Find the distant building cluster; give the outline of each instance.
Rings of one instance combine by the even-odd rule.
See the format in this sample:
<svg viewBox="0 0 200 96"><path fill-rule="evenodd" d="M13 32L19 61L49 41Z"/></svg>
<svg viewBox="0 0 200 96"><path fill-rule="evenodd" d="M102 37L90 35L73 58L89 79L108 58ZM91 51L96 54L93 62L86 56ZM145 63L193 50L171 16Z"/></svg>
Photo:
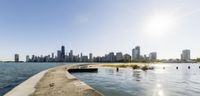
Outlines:
<svg viewBox="0 0 200 96"><path fill-rule="evenodd" d="M44 55L39 56L33 55L31 56L27 55L26 58L26 62L155 62L157 59L157 53L155 52L151 52L148 57L147 55L142 56L140 53L140 46L136 46L133 50L132 48L132 55L128 54L129 53L123 54L122 52L118 52L114 53L115 52L108 52L110 53L103 55L105 56L96 56L96 57L91 53L87 54L89 55L84 55L81 53L77 55L75 55L73 54L73 50L69 50L71 51L68 53L65 52L65 46L61 46L61 49L59 50L57 50L57 55L56 55L53 53L50 54L52 55L42 56ZM18 59L19 59L19 55L17 54L15 55L18 55Z"/></svg>
<svg viewBox="0 0 200 96"><path fill-rule="evenodd" d="M157 60L157 54L158 53L154 52L149 53L148 57L147 55L142 56L140 52L140 46L136 46L136 47L132 49L132 60L130 61L137 62L156 62Z"/></svg>

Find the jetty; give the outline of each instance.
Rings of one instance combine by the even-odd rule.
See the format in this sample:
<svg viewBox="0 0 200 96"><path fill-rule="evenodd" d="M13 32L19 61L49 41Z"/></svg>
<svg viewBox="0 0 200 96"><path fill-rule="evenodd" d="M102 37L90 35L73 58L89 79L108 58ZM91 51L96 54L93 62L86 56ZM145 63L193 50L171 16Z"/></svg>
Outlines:
<svg viewBox="0 0 200 96"><path fill-rule="evenodd" d="M81 81L69 73L74 72L96 72L99 70L96 68L89 68L88 65L82 65L72 64L70 65L66 65L53 68L43 71L33 76L19 85L12 89L12 90L5 94L5 96L103 96L102 94L85 83Z"/></svg>

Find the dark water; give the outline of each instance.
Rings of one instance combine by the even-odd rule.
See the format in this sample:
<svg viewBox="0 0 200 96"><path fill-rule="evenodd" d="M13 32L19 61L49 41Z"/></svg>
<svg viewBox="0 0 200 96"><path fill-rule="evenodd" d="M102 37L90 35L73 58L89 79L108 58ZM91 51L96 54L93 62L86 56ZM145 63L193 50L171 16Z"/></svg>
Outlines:
<svg viewBox="0 0 200 96"><path fill-rule="evenodd" d="M72 73L81 80L85 82L102 93L106 96L200 96L200 70L199 68L200 64L162 64L160 65L152 65L156 68L153 70L144 71L140 70L133 70L130 68L121 68L117 73L115 68L103 68L99 69L98 73ZM190 66L190 69L188 69L188 66ZM178 66L178 69L175 68ZM162 68L165 67L165 69Z"/></svg>
<svg viewBox="0 0 200 96"><path fill-rule="evenodd" d="M60 65L64 65L60 63L0 63L0 96L4 95L7 92L13 88L27 79L37 73L43 70Z"/></svg>

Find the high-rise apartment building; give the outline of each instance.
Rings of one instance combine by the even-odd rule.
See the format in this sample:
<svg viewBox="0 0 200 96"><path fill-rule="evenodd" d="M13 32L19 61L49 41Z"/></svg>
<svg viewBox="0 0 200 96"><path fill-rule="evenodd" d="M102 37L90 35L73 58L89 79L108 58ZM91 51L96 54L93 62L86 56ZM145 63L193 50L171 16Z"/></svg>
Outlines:
<svg viewBox="0 0 200 96"><path fill-rule="evenodd" d="M132 48L132 61L139 61L140 59L140 46L136 46L133 50Z"/></svg>
<svg viewBox="0 0 200 96"><path fill-rule="evenodd" d="M123 60L123 56L122 52L117 52L116 55L116 61L122 61Z"/></svg>
<svg viewBox="0 0 200 96"><path fill-rule="evenodd" d="M115 61L115 57L114 52L111 52L109 53L107 59L108 57L108 62L114 62Z"/></svg>
<svg viewBox="0 0 200 96"><path fill-rule="evenodd" d="M156 61L157 59L157 53L155 52L151 52L149 55L149 60L152 61Z"/></svg>
<svg viewBox="0 0 200 96"><path fill-rule="evenodd" d="M190 59L190 50L186 49L187 50L183 50L181 56L181 60L184 61L189 61Z"/></svg>
<svg viewBox="0 0 200 96"><path fill-rule="evenodd" d="M125 54L124 57L124 61L126 62L130 62L131 60L131 56L129 54Z"/></svg>

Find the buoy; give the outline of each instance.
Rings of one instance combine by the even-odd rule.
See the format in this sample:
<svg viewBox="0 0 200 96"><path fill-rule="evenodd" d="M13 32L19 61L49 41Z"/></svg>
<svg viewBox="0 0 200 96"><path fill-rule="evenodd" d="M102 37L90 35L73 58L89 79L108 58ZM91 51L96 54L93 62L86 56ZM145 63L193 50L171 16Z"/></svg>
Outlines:
<svg viewBox="0 0 200 96"><path fill-rule="evenodd" d="M118 66L116 69L117 73L119 70Z"/></svg>
<svg viewBox="0 0 200 96"><path fill-rule="evenodd" d="M200 65L199 68L200 70Z"/></svg>
<svg viewBox="0 0 200 96"><path fill-rule="evenodd" d="M190 66L188 66L188 69L190 69Z"/></svg>
<svg viewBox="0 0 200 96"><path fill-rule="evenodd" d="M178 67L175 68L178 69Z"/></svg>

